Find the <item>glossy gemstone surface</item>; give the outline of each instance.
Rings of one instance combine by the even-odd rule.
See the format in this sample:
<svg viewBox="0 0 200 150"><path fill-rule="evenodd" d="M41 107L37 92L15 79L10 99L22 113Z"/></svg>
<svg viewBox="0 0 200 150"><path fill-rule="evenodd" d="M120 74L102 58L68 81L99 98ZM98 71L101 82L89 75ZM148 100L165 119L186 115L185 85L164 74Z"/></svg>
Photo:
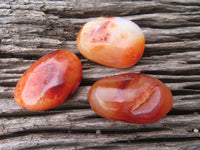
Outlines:
<svg viewBox="0 0 200 150"><path fill-rule="evenodd" d="M98 114L106 118L127 122L134 123L142 124L154 122L160 119L170 111L172 107L173 103L173 98L171 93L169 89L165 84L158 80L152 77L143 74L131 73L126 73L128 74L123 74L105 78L101 79L94 83L90 90L88 94L88 100L92 109Z"/></svg>
<svg viewBox="0 0 200 150"><path fill-rule="evenodd" d="M67 50L56 50L42 57L33 64L23 75L17 84L14 95L16 102L22 107L29 110L36 111L44 110L52 108L62 103L67 99L68 95L74 92L79 85L81 81L82 77L82 66L80 61L78 57L73 53Z"/></svg>
<svg viewBox="0 0 200 150"><path fill-rule="evenodd" d="M143 53L145 45L145 39L142 31L139 26L132 22L123 18L117 17L113 17L105 18L101 17L90 21L85 24L79 32L77 39L77 47L82 55L91 60L100 64L112 67L119 68L127 68L132 66L137 63L140 59Z"/></svg>

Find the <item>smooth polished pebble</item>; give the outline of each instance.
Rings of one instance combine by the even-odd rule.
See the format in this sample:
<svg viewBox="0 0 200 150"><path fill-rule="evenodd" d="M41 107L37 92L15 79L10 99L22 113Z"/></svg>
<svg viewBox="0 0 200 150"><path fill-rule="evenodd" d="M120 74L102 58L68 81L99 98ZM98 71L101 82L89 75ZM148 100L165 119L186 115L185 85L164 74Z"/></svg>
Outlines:
<svg viewBox="0 0 200 150"><path fill-rule="evenodd" d="M73 53L67 50L56 50L42 57L33 64L23 75L17 84L14 95L16 103L22 107L29 110L34 111L39 111L49 109L54 107L64 102L68 97L71 94L76 90L80 83L82 78L82 66L80 61L78 57Z"/></svg>
<svg viewBox="0 0 200 150"><path fill-rule="evenodd" d="M160 119L164 116L171 110L173 103L173 98L171 93L169 89L165 84L158 80L150 76L144 74L132 73L125 73L127 74L122 74L104 78L99 80L93 84L88 94L88 100L92 109L98 114L103 117L110 119L127 122L140 124L144 124L154 122Z"/></svg>
<svg viewBox="0 0 200 150"><path fill-rule="evenodd" d="M130 67L134 65L139 61L142 56L145 46L145 38L143 33L139 26L133 22L123 18L119 17L112 17L104 18L106 17L101 17L92 20L86 23L81 29L77 37L77 47L81 54L88 59L98 63L104 65L116 68L126 68Z"/></svg>

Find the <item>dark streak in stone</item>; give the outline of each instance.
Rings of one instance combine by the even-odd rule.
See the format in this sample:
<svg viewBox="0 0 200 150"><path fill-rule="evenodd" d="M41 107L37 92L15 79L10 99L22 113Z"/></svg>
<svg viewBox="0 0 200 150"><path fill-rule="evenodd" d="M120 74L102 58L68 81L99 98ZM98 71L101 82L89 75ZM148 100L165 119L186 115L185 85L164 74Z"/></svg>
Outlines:
<svg viewBox="0 0 200 150"><path fill-rule="evenodd" d="M121 83L121 84L118 88L121 90L125 89L127 87L131 80L125 80L125 81Z"/></svg>

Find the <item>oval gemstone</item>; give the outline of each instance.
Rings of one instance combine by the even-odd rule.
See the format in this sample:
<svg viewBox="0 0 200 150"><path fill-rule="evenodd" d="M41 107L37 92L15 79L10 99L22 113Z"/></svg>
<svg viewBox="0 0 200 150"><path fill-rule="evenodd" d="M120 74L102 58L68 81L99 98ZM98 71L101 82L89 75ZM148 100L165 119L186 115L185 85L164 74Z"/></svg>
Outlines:
<svg viewBox="0 0 200 150"><path fill-rule="evenodd" d="M70 94L74 92L79 85L81 81L82 77L82 66L80 61L78 57L73 53L67 50L56 50L42 57L33 64L23 75L17 84L14 95L16 103L22 107L29 110L33 111L37 111L49 109L54 107L64 102Z"/></svg>
<svg viewBox="0 0 200 150"><path fill-rule="evenodd" d="M170 111L172 107L173 103L173 98L171 93L169 89L165 84L158 80L150 76L142 74L134 73L129 73L125 74L122 74L101 79L94 83L90 90L88 94L88 100L92 109L99 115L109 119L117 120L126 122L142 124L154 122L160 119Z"/></svg>
<svg viewBox="0 0 200 150"><path fill-rule="evenodd" d="M123 18L117 17L109 17L107 18L101 17L90 21L85 24L79 32L77 39L77 47L82 55L87 58L91 60L100 64L116 68L127 68L132 66L137 63L140 59L143 53L145 45L145 39L142 31L139 26L132 22Z"/></svg>

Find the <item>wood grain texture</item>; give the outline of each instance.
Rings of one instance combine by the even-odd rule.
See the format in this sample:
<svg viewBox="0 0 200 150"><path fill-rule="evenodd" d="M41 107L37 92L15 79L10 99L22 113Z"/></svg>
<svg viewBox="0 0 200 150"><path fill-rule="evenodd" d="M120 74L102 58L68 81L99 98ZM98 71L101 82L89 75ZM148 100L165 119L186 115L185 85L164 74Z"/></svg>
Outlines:
<svg viewBox="0 0 200 150"><path fill-rule="evenodd" d="M200 149L200 81L200 0L140 0L93 0L89 1L85 0L43 0L39 1L29 0L0 0L0 107L0 150L21 149L46 149L50 150L57 149L120 149L128 150L130 149L149 150L196 150ZM92 84L99 79L104 77L129 72L138 72L148 74L163 81L172 91L174 99L174 104L172 110L162 119L154 123L143 125L125 123L106 119L99 116L92 111L87 101L87 93ZM39 112L33 112L25 110L17 105L14 100L13 95L14 89L17 82L24 72L40 57L56 49L67 49L77 54L83 65L83 79L81 84L77 91L63 104L53 109ZM146 41L146 46L144 54L142 58L134 67L127 69L118 69L102 66L86 59L79 53L76 47L76 36L82 25L91 19L100 16L121 16L137 23L142 29L145 35Z"/></svg>

